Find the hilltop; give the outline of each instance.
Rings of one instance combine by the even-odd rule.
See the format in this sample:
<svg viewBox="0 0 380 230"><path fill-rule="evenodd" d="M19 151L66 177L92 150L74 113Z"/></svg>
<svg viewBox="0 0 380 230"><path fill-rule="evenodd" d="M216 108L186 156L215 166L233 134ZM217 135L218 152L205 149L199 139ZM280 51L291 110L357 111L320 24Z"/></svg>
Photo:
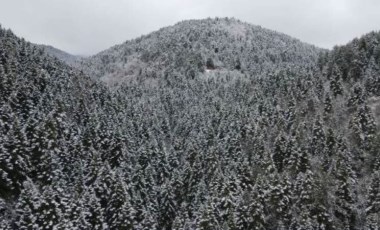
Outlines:
<svg viewBox="0 0 380 230"><path fill-rule="evenodd" d="M153 78L165 76L174 72L188 78L194 78L208 70L213 70L227 72L239 71L247 75L264 76L279 69L294 68L311 68L323 50L300 41L287 35L242 22L232 18L217 18L215 19L191 20L179 22L173 26L166 27L154 32L112 47L89 58L83 60L82 67L88 74L112 85L141 76L145 76Z"/></svg>

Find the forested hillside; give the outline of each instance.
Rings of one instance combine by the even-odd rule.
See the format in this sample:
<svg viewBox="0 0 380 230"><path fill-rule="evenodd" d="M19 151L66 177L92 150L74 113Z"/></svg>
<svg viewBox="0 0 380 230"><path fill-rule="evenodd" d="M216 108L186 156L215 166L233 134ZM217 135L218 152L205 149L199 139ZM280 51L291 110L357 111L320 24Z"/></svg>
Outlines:
<svg viewBox="0 0 380 230"><path fill-rule="evenodd" d="M77 66L77 64L76 63L80 61L81 57L80 56L72 55L68 53L53 47L48 45L39 45L47 54L58 59L71 66Z"/></svg>
<svg viewBox="0 0 380 230"><path fill-rule="evenodd" d="M278 69L293 68L305 68L316 61L318 55L322 50L280 33L248 24L232 18L218 18L216 19L192 20L184 21L149 34L113 47L84 60L81 64L84 71L93 77L98 78L112 86L132 79L144 77L155 78L161 78L174 73L178 73L190 79L197 77L199 73L207 71L238 71L249 75L264 76Z"/></svg>
<svg viewBox="0 0 380 230"><path fill-rule="evenodd" d="M380 222L380 34L373 32L330 51L319 49L286 36L230 19L208 19L197 21L186 21L132 41L119 45L83 61L81 70L74 69L44 53L42 49L17 37L9 30L0 29L0 225L2 229L299 229L379 229ZM228 22L233 23L233 32L229 26L226 37L214 35ZM109 89L98 78L117 86ZM178 36L189 39L187 43L175 40ZM188 54L184 52L182 46L192 46ZM247 49L249 43L261 48ZM200 57L192 56L198 49ZM240 41L238 37L245 37L247 42Z"/></svg>

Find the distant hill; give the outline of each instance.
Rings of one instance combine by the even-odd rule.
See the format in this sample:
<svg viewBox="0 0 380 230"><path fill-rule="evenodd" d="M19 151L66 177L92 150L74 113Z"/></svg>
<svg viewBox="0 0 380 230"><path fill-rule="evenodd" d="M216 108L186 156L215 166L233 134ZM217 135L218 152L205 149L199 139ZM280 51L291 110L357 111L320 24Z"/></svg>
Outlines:
<svg viewBox="0 0 380 230"><path fill-rule="evenodd" d="M82 57L75 55L73 55L49 45L38 45L41 47L45 50L46 53L53 57L57 58L62 61L69 65L73 66L77 62L82 58Z"/></svg>
<svg viewBox="0 0 380 230"><path fill-rule="evenodd" d="M153 78L164 76L174 71L186 77L193 78L208 70L238 71L250 75L265 75L280 68L295 68L311 66L316 62L318 55L322 50L314 46L302 42L287 35L242 22L232 18L219 18L215 19L191 20L180 22L173 26L166 27L154 32L115 46L89 58L83 59L82 64L84 70L92 76L112 84L132 79L140 75L148 76Z"/></svg>

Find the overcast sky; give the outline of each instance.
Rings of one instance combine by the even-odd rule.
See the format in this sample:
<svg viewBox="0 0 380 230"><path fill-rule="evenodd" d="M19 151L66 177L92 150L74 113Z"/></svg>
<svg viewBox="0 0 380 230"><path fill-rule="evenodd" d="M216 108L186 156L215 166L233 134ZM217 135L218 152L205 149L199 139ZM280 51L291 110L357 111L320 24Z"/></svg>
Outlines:
<svg viewBox="0 0 380 230"><path fill-rule="evenodd" d="M330 48L336 44L343 44L354 38L370 31L380 29L380 0L0 0L0 23L3 27L12 29L17 35L35 43L48 44L74 54L91 55L114 45L186 19L198 19L210 17L234 17L250 23L285 33L309 43L326 48Z"/></svg>

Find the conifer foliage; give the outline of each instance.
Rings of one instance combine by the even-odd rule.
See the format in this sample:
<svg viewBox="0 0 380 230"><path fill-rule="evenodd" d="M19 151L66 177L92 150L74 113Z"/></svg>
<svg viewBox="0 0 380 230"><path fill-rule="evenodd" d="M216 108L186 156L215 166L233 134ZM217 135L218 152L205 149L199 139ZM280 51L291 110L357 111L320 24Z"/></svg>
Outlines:
<svg viewBox="0 0 380 230"><path fill-rule="evenodd" d="M376 229L380 228L379 120L380 102L378 89L380 72L380 34L373 32L330 51L324 51L283 35L231 19L208 19L197 21L187 21L112 48L76 64L79 68L73 68L46 53L43 48L16 37L11 31L0 28L0 229L6 229L205 229ZM116 83L106 86L103 81ZM130 77L120 79L121 75Z"/></svg>

